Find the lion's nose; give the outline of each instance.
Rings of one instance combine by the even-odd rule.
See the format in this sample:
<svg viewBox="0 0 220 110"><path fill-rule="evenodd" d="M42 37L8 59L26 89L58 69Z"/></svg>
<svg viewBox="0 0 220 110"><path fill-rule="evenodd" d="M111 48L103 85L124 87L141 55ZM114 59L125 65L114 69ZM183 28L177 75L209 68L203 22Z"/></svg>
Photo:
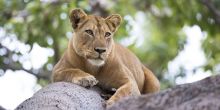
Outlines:
<svg viewBox="0 0 220 110"><path fill-rule="evenodd" d="M100 54L104 53L105 51L106 53L106 48L97 47L93 49Z"/></svg>

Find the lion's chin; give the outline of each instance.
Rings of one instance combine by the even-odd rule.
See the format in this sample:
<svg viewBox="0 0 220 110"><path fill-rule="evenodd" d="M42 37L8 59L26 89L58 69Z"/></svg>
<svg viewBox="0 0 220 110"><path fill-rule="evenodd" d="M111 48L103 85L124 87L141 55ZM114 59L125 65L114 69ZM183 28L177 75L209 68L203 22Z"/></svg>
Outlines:
<svg viewBox="0 0 220 110"><path fill-rule="evenodd" d="M88 59L88 62L93 65L97 66L101 66L104 65L105 61L101 59Z"/></svg>

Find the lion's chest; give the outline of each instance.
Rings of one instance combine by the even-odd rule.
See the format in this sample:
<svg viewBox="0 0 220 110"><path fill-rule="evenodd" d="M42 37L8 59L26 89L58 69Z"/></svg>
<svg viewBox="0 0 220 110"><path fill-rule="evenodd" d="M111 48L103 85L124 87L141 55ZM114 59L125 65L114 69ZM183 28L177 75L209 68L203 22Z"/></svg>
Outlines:
<svg viewBox="0 0 220 110"><path fill-rule="evenodd" d="M84 71L94 76L95 76L99 73L100 67L94 66L95 65L86 64L85 67Z"/></svg>
<svg viewBox="0 0 220 110"><path fill-rule="evenodd" d="M118 73L116 68L115 71L104 70L100 71L96 76L95 74L95 78L99 81L98 85L103 88L107 90L117 89L118 88L124 84L125 84L124 80L123 79L124 75L121 74L123 73L119 74Z"/></svg>

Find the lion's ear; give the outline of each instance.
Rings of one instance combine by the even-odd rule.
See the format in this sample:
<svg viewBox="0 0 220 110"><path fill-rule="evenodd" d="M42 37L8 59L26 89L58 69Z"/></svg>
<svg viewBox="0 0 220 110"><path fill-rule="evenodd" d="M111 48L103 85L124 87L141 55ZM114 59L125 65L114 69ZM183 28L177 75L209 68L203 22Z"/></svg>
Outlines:
<svg viewBox="0 0 220 110"><path fill-rule="evenodd" d="M70 16L69 17L72 24L73 29L76 29L78 25L78 23L82 21L84 19L86 19L84 18L88 15L81 9L74 9L70 12Z"/></svg>
<svg viewBox="0 0 220 110"><path fill-rule="evenodd" d="M111 26L110 27L112 32L115 32L120 25L120 24L122 20L121 16L117 14L115 14L108 16L106 19L106 20L109 25L109 22Z"/></svg>

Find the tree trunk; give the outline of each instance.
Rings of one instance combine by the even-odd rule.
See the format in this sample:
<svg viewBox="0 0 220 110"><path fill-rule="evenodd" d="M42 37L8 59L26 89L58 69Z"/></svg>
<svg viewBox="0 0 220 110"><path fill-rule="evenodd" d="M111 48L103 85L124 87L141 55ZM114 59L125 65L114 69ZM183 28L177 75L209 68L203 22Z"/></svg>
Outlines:
<svg viewBox="0 0 220 110"><path fill-rule="evenodd" d="M220 110L220 75L219 75L204 79L204 80L189 84L180 85L157 93L133 97L128 97L123 99L106 110ZM100 94L104 94L102 90L96 87L89 89L84 88L71 83L60 82L58 83L51 84L37 92L34 96L28 99L18 106L15 110L49 110L91 110L104 110L105 101L101 98Z"/></svg>
<svg viewBox="0 0 220 110"><path fill-rule="evenodd" d="M51 84L34 94L34 96L28 99L19 105L16 109L17 110L102 110L104 109L105 101L101 98L100 93L101 95L101 91L98 87L94 87L90 89L87 89L71 83L63 82L57 82L59 83L55 83Z"/></svg>
<svg viewBox="0 0 220 110"><path fill-rule="evenodd" d="M126 98L122 100L109 109L107 110L220 110L220 76L214 76L216 77L211 77L204 79L204 80L189 84L179 85L173 88L162 91L158 93L146 95L135 97Z"/></svg>

